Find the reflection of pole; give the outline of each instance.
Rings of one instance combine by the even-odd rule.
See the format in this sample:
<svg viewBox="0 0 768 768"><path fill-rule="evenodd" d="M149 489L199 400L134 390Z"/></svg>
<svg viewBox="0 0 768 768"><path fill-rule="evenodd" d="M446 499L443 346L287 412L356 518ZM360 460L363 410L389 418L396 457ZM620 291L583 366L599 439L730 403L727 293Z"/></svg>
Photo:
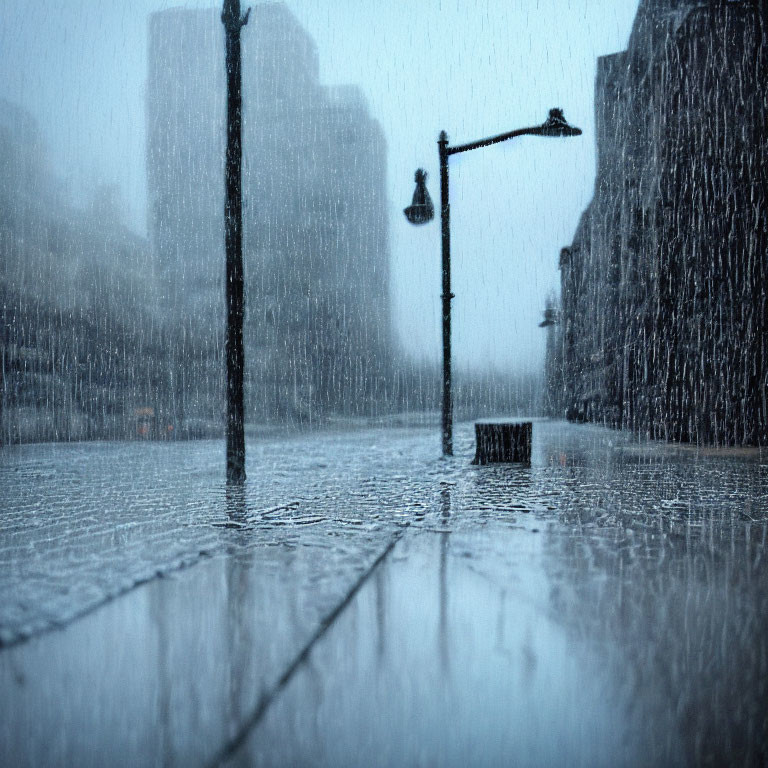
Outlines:
<svg viewBox="0 0 768 768"><path fill-rule="evenodd" d="M231 552L225 564L226 612L223 623L226 632L224 650L228 655L228 709L224 715L225 722L240 727L251 701L247 682L255 679L254 671L248 667L255 657L252 652L253 640L251 635L252 617L248 609L254 602L250 593L250 577L254 555L252 548L243 546L248 541L246 493L245 484L228 484L225 490L225 508L231 526L237 530L235 545L241 551ZM228 536L228 542L233 540Z"/></svg>
<svg viewBox="0 0 768 768"><path fill-rule="evenodd" d="M250 9L241 17L239 0L225 0L221 18L225 28L227 85L227 138L225 184L226 188L225 219L226 277L225 281L227 316L226 349L227 393L227 438L226 457L228 482L240 483L245 480L244 401L244 363L243 334L244 302L242 244L242 152L241 133L242 111L241 43L240 38L241 28L247 23Z"/></svg>
<svg viewBox="0 0 768 768"><path fill-rule="evenodd" d="M446 674L449 670L448 605L447 562L450 532L444 532L440 534L441 539L440 548L439 593L439 646L442 671Z"/></svg>
<svg viewBox="0 0 768 768"><path fill-rule="evenodd" d="M174 670L171 665L174 659L172 651L172 629L175 625L174 605L168 598L168 583L160 580L148 592L150 619L157 627L157 662L155 680L157 695L156 713L151 721L155 728L154 751L161 765L169 766L174 764L174 737L172 701Z"/></svg>
<svg viewBox="0 0 768 768"><path fill-rule="evenodd" d="M376 609L378 638L377 649L378 655L380 659L384 656L386 648L386 590L384 568L378 568L376 572L375 586L376 598Z"/></svg>
<svg viewBox="0 0 768 768"><path fill-rule="evenodd" d="M450 532L446 530L440 534L441 538L440 547L439 590L439 646L441 665L443 673L449 673L449 657L448 592L447 563ZM442 522L445 527L449 524L451 512L451 487L443 487L440 492Z"/></svg>
<svg viewBox="0 0 768 768"><path fill-rule="evenodd" d="M451 300L450 251L450 216L448 162L448 136L443 130L438 141L440 172L441 207L442 251L442 324L443 358L442 415L442 455L453 455L452 424L451 359Z"/></svg>

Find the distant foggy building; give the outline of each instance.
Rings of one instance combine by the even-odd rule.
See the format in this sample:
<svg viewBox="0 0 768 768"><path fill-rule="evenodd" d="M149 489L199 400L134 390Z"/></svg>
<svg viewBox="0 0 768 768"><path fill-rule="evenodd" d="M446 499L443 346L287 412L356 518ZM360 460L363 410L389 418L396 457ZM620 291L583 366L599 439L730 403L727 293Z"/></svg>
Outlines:
<svg viewBox="0 0 768 768"><path fill-rule="evenodd" d="M148 273L148 249L146 241L130 232L120 222L123 212L110 188L98 188L86 210L74 206L51 168L46 147L35 120L21 107L0 97L0 443L173 435L159 428L173 401L163 361L171 344L154 311L156 304L155 287ZM137 433L136 412L153 414L146 433Z"/></svg>
<svg viewBox="0 0 768 768"><path fill-rule="evenodd" d="M390 365L389 253L385 198L386 144L379 124L371 117L359 88L320 86L316 45L282 3L256 6L243 33L243 133L244 253L246 284L247 419L276 417L303 420L325 411L362 412L372 410L380 397ZM219 10L171 9L150 16L147 97L147 151L150 238L155 258L157 278L168 312L184 326L187 341L179 354L180 375L186 377L184 416L217 416L222 408L221 383L224 313L224 247L223 238L225 107L224 37Z"/></svg>
<svg viewBox="0 0 768 768"><path fill-rule="evenodd" d="M598 163L594 198L582 217L571 246L561 253L561 324L549 330L558 338L547 363L554 411L576 419L605 422L665 439L732 444L755 444L768 442L768 170L766 152L768 53L764 39L768 15L764 1L642 0L626 51L599 59L595 98Z"/></svg>

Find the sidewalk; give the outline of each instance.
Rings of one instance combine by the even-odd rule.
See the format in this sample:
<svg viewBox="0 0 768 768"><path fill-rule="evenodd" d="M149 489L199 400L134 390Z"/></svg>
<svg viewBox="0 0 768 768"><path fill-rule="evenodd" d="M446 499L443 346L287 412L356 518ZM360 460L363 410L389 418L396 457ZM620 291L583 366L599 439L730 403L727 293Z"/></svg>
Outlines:
<svg viewBox="0 0 768 768"><path fill-rule="evenodd" d="M0 541L0 627L7 647L0 650L0 765L514 765L761 764L768 754L768 569L765 552L768 523L768 456L712 453L639 442L606 429L535 423L532 467L472 467L472 425L459 426L454 460L437 459L439 436L424 430L387 430L264 441L250 447L248 488L242 498L228 498L216 483L219 443L149 446L141 456L122 446L32 446L3 452L0 479L12 492ZM34 473L34 481L12 481L19 473ZM87 476L79 472L84 455L91 464Z"/></svg>

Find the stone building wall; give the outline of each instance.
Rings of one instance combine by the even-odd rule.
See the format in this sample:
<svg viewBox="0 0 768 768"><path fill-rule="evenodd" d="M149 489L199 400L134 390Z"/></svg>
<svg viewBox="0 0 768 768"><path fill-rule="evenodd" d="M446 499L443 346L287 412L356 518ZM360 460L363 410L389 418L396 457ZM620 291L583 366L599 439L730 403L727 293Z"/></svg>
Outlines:
<svg viewBox="0 0 768 768"><path fill-rule="evenodd" d="M768 173L765 162L768 146L768 102L765 85L768 73L767 12L761 2L682 2L643 0L626 51L599 59L596 87L597 172L594 198L582 217L571 245L561 252L561 323L549 331L555 336L548 366L552 412L577 420L599 421L659 438L717 444L756 444L768 441L768 300Z"/></svg>

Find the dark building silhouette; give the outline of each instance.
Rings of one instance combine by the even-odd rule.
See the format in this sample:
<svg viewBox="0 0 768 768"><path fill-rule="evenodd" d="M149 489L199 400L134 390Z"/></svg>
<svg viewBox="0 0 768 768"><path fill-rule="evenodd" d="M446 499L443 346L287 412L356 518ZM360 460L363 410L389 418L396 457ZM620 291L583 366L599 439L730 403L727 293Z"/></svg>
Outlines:
<svg viewBox="0 0 768 768"><path fill-rule="evenodd" d="M767 14L764 2L642 0L626 51L599 59L596 87L597 173L594 198L582 216L571 246L562 250L560 324L549 328L553 338L547 364L551 411L578 420L600 421L659 438L717 444L765 444L768 440L768 184Z"/></svg>
<svg viewBox="0 0 768 768"><path fill-rule="evenodd" d="M386 144L379 124L371 118L359 88L321 86L315 44L282 3L256 5L243 35L244 256L246 287L246 419L278 418L303 421L328 412L369 413L378 408L391 367L389 252L386 210ZM184 342L174 361L182 379L179 419L221 418L224 308L223 180L225 97L223 34L219 10L171 9L150 16L149 72L147 87L147 155L149 190L149 228L159 285L169 314L184 328Z"/></svg>

